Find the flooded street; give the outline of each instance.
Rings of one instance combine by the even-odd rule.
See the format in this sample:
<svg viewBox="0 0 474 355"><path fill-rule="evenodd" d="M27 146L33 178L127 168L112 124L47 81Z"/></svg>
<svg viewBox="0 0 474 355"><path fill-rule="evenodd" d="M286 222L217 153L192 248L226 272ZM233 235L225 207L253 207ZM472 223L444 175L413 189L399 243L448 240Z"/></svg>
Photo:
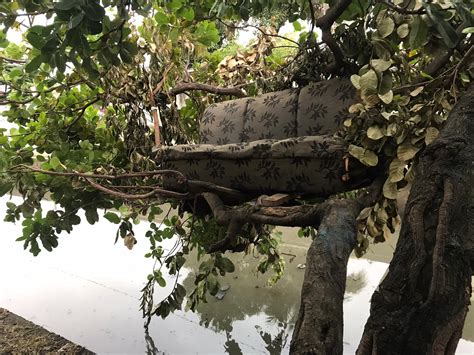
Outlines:
<svg viewBox="0 0 474 355"><path fill-rule="evenodd" d="M140 291L148 274L153 270L153 261L142 257L148 250L148 242L143 236L147 224L135 226L138 243L131 252L120 241L114 246L115 226L103 219L93 226L83 222L71 235L61 235L58 248L51 253L43 251L35 258L14 240L21 234L21 225L0 222L0 305L21 316L95 352L136 354L151 353L190 354L215 354L228 353L233 354L288 353L292 331L299 304L300 291L304 270L296 266L304 262L309 241L294 237L295 230L283 228L283 234L286 269L284 277L273 288L265 285L271 274L263 275L255 273L258 258L252 255L231 255L237 271L222 278L221 285L231 286L221 301L209 295L207 304L203 304L197 312L177 312L166 319L154 318L150 325L149 333L145 334L139 306ZM344 306L344 353L354 353L360 339L365 321L369 313L369 299L387 269L395 241L370 249L367 260L351 258L348 267L348 280ZM463 338L458 347L457 354L474 354L474 312L470 311L466 323ZM189 291L193 283L193 273L199 263L191 259L182 275L182 281ZM170 288L158 289L157 298L167 296ZM0 200L0 215L4 216L6 197Z"/></svg>

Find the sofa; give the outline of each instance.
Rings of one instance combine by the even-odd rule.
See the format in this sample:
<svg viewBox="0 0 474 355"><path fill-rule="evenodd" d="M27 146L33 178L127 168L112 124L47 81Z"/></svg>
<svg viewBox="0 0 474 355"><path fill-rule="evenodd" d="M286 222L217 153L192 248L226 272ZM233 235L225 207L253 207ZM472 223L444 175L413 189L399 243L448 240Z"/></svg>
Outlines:
<svg viewBox="0 0 474 355"><path fill-rule="evenodd" d="M310 84L301 88L268 93L260 96L226 101L210 105L205 111L200 122L200 143L170 146L164 147L161 151L162 168L176 170L184 174L188 179L203 181L251 194L264 194L280 193L319 196L323 197L360 187L363 182L371 180L371 170L361 164L356 160L348 158L347 151L348 142L335 135L345 119L350 117L348 109L357 99L355 90L349 80L338 78ZM180 190L180 182L167 176L163 182L166 189Z"/></svg>

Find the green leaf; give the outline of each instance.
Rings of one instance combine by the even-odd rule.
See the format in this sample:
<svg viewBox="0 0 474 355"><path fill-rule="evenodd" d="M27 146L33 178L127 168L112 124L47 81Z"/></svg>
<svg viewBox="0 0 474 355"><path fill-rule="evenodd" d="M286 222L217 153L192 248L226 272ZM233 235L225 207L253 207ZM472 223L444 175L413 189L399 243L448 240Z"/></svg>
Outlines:
<svg viewBox="0 0 474 355"><path fill-rule="evenodd" d="M248 21L250 17L250 14L248 8L245 6L241 6L239 9L239 13L243 21Z"/></svg>
<svg viewBox="0 0 474 355"><path fill-rule="evenodd" d="M50 159L50 164L53 169L58 169L56 168L60 167L61 163L59 159L55 156Z"/></svg>
<svg viewBox="0 0 474 355"><path fill-rule="evenodd" d="M183 18L188 21L191 21L195 18L195 14L193 9L189 7L187 7L179 10L177 14L178 14L179 17Z"/></svg>
<svg viewBox="0 0 474 355"><path fill-rule="evenodd" d="M474 33L474 27L466 27L468 28L464 28L462 31L462 33L466 34L473 33Z"/></svg>
<svg viewBox="0 0 474 355"><path fill-rule="evenodd" d="M120 222L120 218L116 213L110 212L106 212L108 213L104 214L104 218L110 222L114 223L115 224L119 224Z"/></svg>
<svg viewBox="0 0 474 355"><path fill-rule="evenodd" d="M159 26L167 24L169 24L169 20L168 15L161 11L157 11L157 12L154 17L155 20Z"/></svg>
<svg viewBox="0 0 474 355"><path fill-rule="evenodd" d="M4 136L0 136L0 145L4 145L4 144L8 143L8 137Z"/></svg>
<svg viewBox="0 0 474 355"><path fill-rule="evenodd" d="M164 287L166 286L166 282L164 278L160 276L161 277L158 277L155 279L156 281L159 285L159 286Z"/></svg>
<svg viewBox="0 0 474 355"><path fill-rule="evenodd" d="M35 32L29 31L26 36L26 38L31 45L35 48L40 49L43 47L46 42L44 38L40 35Z"/></svg>
<svg viewBox="0 0 474 355"><path fill-rule="evenodd" d="M81 3L80 2L79 0L62 0L62 1L55 3L54 9L61 10L65 11L70 10L76 6L77 6Z"/></svg>
<svg viewBox="0 0 474 355"><path fill-rule="evenodd" d="M68 29L70 30L76 27L81 23L84 18L85 14L82 12L71 18L71 19L69 22Z"/></svg>
<svg viewBox="0 0 474 355"><path fill-rule="evenodd" d="M439 21L435 23L435 25L438 32L439 32L443 39L445 43L449 48L453 48L456 47L459 40L459 38L456 32L456 31L451 24L446 21Z"/></svg>
<svg viewBox="0 0 474 355"><path fill-rule="evenodd" d="M89 208L91 209L86 209L85 214L87 220L91 225L96 223L99 219L98 212L97 214L97 209L93 208Z"/></svg>
<svg viewBox="0 0 474 355"><path fill-rule="evenodd" d="M427 42L428 27L424 20L420 16L416 16L418 17L415 17L411 26L410 34L409 39L409 43L410 47L414 48L418 48L424 44L426 40Z"/></svg>
<svg viewBox="0 0 474 355"><path fill-rule="evenodd" d="M295 21L292 23L294 30L298 32L302 30L302 27L300 23L298 22L300 21Z"/></svg>
<svg viewBox="0 0 474 355"><path fill-rule="evenodd" d="M377 23L377 29L379 33L382 38L388 37L393 31L395 27L395 23L391 17L386 17Z"/></svg>
<svg viewBox="0 0 474 355"><path fill-rule="evenodd" d="M182 7L183 4L182 0L172 0L168 5L167 4L168 8L172 10L176 10Z"/></svg>
<svg viewBox="0 0 474 355"><path fill-rule="evenodd" d="M45 58L43 58L45 57L41 54L31 60L25 67L26 72L31 73L39 68L40 66L43 62Z"/></svg>
<svg viewBox="0 0 474 355"><path fill-rule="evenodd" d="M231 260L225 257L221 257L223 258L220 261L220 268L226 272L233 272L235 271L235 267Z"/></svg>
<svg viewBox="0 0 474 355"><path fill-rule="evenodd" d="M7 181L1 181L0 179L0 197L5 195L7 193L13 188L13 184L11 182Z"/></svg>
<svg viewBox="0 0 474 355"><path fill-rule="evenodd" d="M93 2L88 4L84 7L86 17L92 21L100 21L104 18L105 14L105 10L100 4Z"/></svg>

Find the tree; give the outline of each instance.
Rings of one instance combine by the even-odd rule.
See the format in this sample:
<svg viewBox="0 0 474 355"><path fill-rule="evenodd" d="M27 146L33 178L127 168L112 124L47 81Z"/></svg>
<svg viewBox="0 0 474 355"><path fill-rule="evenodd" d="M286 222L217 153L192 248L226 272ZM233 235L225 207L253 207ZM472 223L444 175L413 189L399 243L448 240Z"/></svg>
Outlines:
<svg viewBox="0 0 474 355"><path fill-rule="evenodd" d="M117 235L133 245L133 223L142 215L148 217L151 251L148 255L176 276L193 248L204 259L186 305L191 308L219 289L217 275L235 271L231 261L223 255L224 250L245 251L253 244L262 257L259 271L275 270L274 282L283 272L284 263L278 252L278 241L271 233L271 224L301 225L301 234L314 237L308 258L299 317L292 340L293 353L342 353L342 303L347 259L354 248L361 255L370 242L383 242L400 222L395 203L398 188L412 181L414 186L403 220L400 240L387 277L373 297L371 312L358 353L453 353L458 342L470 295L474 243L469 223L472 218L472 98L472 37L474 17L467 1L364 0L304 1L209 1L73 0L50 1L18 0L0 6L0 61L4 88L0 103L6 108L2 113L16 128L0 131L0 196L17 190L25 200L19 205L8 202L7 222L23 219L23 235L18 238L34 254L57 247L59 234L82 222L77 212L84 210L88 223L96 223L102 209L107 220L118 225ZM183 207L181 192L162 190L162 171L156 156L154 145L198 142L198 115L212 102L302 85L336 76L350 78L361 99L351 107L340 134L350 143L347 153L369 167L377 166L377 175L372 185L357 192L288 207L267 208L251 214L246 206L224 206L215 187L200 184L198 192L212 209L214 218L203 218L205 209L195 206L194 213L165 219L162 228L152 222L165 201ZM171 294L157 305L153 304L153 288L165 284L160 266L149 275L141 306L148 324L152 315L165 316L181 306L187 291L177 281ZM259 40L245 49L234 42L238 29L255 27ZM277 34L287 19L300 34L297 40ZM158 242L179 235L175 250L166 255ZM61 206L56 210L42 211L40 201L47 196ZM186 102L178 108L176 95L186 92ZM15 32L22 37L17 42L7 36ZM309 21L308 30L301 31L301 21ZM315 282L324 286L325 294L314 288ZM154 121L154 135L148 124L150 116ZM237 236L229 246L226 236ZM429 210L431 200L439 209ZM158 129L159 115L164 126ZM414 330L423 330L418 338Z"/></svg>

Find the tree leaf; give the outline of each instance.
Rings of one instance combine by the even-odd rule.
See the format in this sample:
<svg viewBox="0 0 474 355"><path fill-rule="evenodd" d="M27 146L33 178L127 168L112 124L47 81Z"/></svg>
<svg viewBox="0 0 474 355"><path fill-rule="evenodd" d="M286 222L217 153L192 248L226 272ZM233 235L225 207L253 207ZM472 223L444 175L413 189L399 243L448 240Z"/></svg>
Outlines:
<svg viewBox="0 0 474 355"><path fill-rule="evenodd" d="M459 40L459 37L454 28L451 24L446 21L439 21L435 23L435 25L438 32L439 32L443 39L445 43L449 48L453 48L456 47Z"/></svg>
<svg viewBox="0 0 474 355"><path fill-rule="evenodd" d="M108 221L115 224L119 224L121 220L119 216L115 213L111 212L107 212L104 216Z"/></svg>
<svg viewBox="0 0 474 355"><path fill-rule="evenodd" d="M35 32L29 31L26 36L26 37L28 41L34 48L41 49L44 45L46 42L44 38L42 36Z"/></svg>
<svg viewBox="0 0 474 355"><path fill-rule="evenodd" d="M78 0L61 0L61 1L54 4L54 8L57 10L61 10L65 11L70 10L74 7L80 5L80 1Z"/></svg>
<svg viewBox="0 0 474 355"><path fill-rule="evenodd" d="M360 76L355 74L352 74L350 78L351 82L356 89L360 89L361 88L360 85Z"/></svg>
<svg viewBox="0 0 474 355"><path fill-rule="evenodd" d="M367 137L374 140L378 140L385 136L382 130L379 126L375 125L370 127L369 127L367 131Z"/></svg>
<svg viewBox="0 0 474 355"><path fill-rule="evenodd" d="M371 66L378 72L381 73L385 71L390 67L392 63L391 60L375 59L370 61Z"/></svg>
<svg viewBox="0 0 474 355"><path fill-rule="evenodd" d="M378 94L378 97L386 104L388 104L392 102L393 100L393 91L391 90L383 94Z"/></svg>
<svg viewBox="0 0 474 355"><path fill-rule="evenodd" d="M354 145L350 144L352 145L349 145L348 150L349 154L356 158L365 165L367 166L371 166L372 167L377 165L378 163L378 157L373 151Z"/></svg>
<svg viewBox="0 0 474 355"><path fill-rule="evenodd" d="M418 48L424 44L427 39L428 29L428 27L424 20L420 16L416 16L413 21L411 25L411 27L409 39L409 43L410 47L414 48Z"/></svg>
<svg viewBox="0 0 474 355"><path fill-rule="evenodd" d="M397 33L400 38L403 39L408 36L410 30L409 29L409 25L406 23L402 23L397 29Z"/></svg>
<svg viewBox="0 0 474 355"><path fill-rule="evenodd" d="M371 69L361 76L360 77L359 81L360 89L368 93L375 93L377 92L378 80L376 72Z"/></svg>
<svg viewBox="0 0 474 355"><path fill-rule="evenodd" d="M413 146L410 141L407 138L402 144L398 146L397 151L397 157L402 161L408 161L414 157L421 148Z"/></svg>
<svg viewBox="0 0 474 355"><path fill-rule="evenodd" d="M403 180L404 176L404 172L406 164L405 162L396 158L395 157L390 164L389 169L389 176L388 180L394 183Z"/></svg>
<svg viewBox="0 0 474 355"><path fill-rule="evenodd" d="M377 29L379 33L382 38L388 37L393 31L395 27L395 23L391 17L386 17L377 23Z"/></svg>
<svg viewBox="0 0 474 355"><path fill-rule="evenodd" d="M426 129L425 140L425 144L428 145L434 141L439 135L439 131L437 128L433 127L429 127Z"/></svg>
<svg viewBox="0 0 474 355"><path fill-rule="evenodd" d="M96 22L100 21L104 18L105 14L105 9L99 4L95 2L92 2L84 6L85 14L88 19Z"/></svg>
<svg viewBox="0 0 474 355"><path fill-rule="evenodd" d="M70 21L69 20L68 29L70 30L76 27L81 23L84 18L85 14L82 12L72 17Z"/></svg>
<svg viewBox="0 0 474 355"><path fill-rule="evenodd" d="M226 272L233 272L235 271L235 267L231 260L225 257L221 257L223 258L220 261L220 268Z"/></svg>
<svg viewBox="0 0 474 355"><path fill-rule="evenodd" d="M387 179L384 184L383 187L383 196L389 199L396 199L397 197L397 187L396 183L391 182Z"/></svg>

